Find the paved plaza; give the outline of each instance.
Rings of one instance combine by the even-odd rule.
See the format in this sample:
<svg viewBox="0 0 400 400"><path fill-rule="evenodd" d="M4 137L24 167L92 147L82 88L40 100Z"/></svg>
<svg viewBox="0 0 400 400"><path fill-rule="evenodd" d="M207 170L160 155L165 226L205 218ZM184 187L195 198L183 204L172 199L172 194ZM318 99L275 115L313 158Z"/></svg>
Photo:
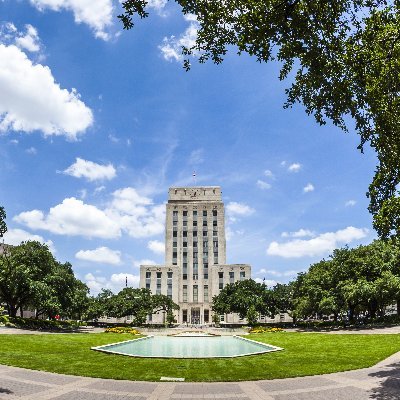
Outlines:
<svg viewBox="0 0 400 400"><path fill-rule="evenodd" d="M0 365L0 399L53 400L160 400L219 399L230 400L234 399L249 400L363 400L371 399L382 400L400 400L400 352L399 352L373 367L360 370L309 377L271 380L224 383L181 383L167 382L159 383L109 380L70 376L30 370Z"/></svg>

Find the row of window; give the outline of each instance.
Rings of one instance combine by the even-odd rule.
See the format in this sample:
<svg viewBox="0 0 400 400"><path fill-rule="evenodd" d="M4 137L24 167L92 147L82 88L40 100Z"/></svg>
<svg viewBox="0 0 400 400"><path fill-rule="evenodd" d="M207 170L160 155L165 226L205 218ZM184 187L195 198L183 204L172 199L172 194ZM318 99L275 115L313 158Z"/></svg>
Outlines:
<svg viewBox="0 0 400 400"><path fill-rule="evenodd" d="M199 299L198 292L198 285L193 285L192 292L192 302L194 303L198 303ZM203 301L205 302L209 302L209 294L208 285L204 285L203 290ZM184 303L188 302L188 287L187 285L183 285L183 296L182 300Z"/></svg>
<svg viewBox="0 0 400 400"><path fill-rule="evenodd" d="M198 215L198 211L197 210L193 210L193 216L195 219ZM202 215L204 216L202 217L207 217L208 213L207 210L203 210ZM179 211L175 210L173 212L173 217L178 217L178 212ZM188 211L184 210L182 214L183 214L183 217L187 217L188 215ZM212 213L213 216L217 216L218 215L217 210L213 210Z"/></svg>
<svg viewBox="0 0 400 400"><path fill-rule="evenodd" d="M216 249L218 248L218 240L214 240L213 243L213 248ZM203 248L207 249L208 247L208 240L204 240L203 243ZM198 247L198 243L197 241L193 241L192 244L193 247L196 248ZM188 243L187 240L185 240L181 243L183 243L183 247L188 247L187 244ZM173 241L173 248L177 248L177 241Z"/></svg>
<svg viewBox="0 0 400 400"><path fill-rule="evenodd" d="M173 272L168 271L167 274L167 296L172 299L172 282ZM161 294L161 289L162 283L161 278L162 280L162 272L156 272L156 294ZM151 285L151 271L146 271L146 289L150 289Z"/></svg>
<svg viewBox="0 0 400 400"><path fill-rule="evenodd" d="M224 272L218 272L219 284L219 289L222 290L224 286ZM234 283L235 281L235 275L234 271L229 271L229 283ZM245 278L245 271L240 271L239 276L240 281L244 280Z"/></svg>
<svg viewBox="0 0 400 400"><path fill-rule="evenodd" d="M193 238L197 238L198 237L198 233L195 229L192 233ZM183 238L188 237L188 231L182 231L182 236ZM207 237L208 235L208 231L206 230L204 230L202 234L203 237ZM217 237L218 236L218 232L217 230L213 230L213 237ZM177 238L177 230L174 230L173 233L173 238ZM201 236L200 234L199 236Z"/></svg>

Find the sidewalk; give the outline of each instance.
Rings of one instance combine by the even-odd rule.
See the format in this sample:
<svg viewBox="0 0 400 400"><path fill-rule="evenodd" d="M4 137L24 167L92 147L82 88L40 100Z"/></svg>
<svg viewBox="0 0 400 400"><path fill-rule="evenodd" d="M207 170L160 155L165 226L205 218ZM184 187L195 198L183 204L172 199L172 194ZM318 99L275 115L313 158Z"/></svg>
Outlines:
<svg viewBox="0 0 400 400"><path fill-rule="evenodd" d="M271 380L224 383L164 383L121 381L69 376L0 365L0 399L13 400L17 399L36 400L163 400L216 399L231 400L235 399L250 400L400 400L400 352L399 352L373 367L365 369L319 376Z"/></svg>

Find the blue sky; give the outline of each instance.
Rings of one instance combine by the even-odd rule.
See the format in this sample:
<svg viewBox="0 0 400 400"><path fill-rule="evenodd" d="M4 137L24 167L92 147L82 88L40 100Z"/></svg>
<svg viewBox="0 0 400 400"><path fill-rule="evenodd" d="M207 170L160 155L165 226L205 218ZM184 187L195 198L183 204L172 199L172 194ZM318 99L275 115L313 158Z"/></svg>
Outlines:
<svg viewBox="0 0 400 400"><path fill-rule="evenodd" d="M178 47L195 40L196 22L193 17L183 17L175 3L162 0L151 0L150 19L138 22L132 31L123 31L116 16L120 11L118 2L111 0L83 1L67 0L2 0L0 5L0 204L6 208L9 231L5 242L16 244L22 240L37 239L46 242L60 261L70 261L79 278L86 281L94 294L103 286L118 291L125 283L125 275L131 285L138 285L139 265L143 262L163 263L164 211L169 186L193 185L192 172L196 171L196 185L221 185L226 208L227 258L228 263L251 263L253 278L287 282L314 262L327 257L335 247L368 243L375 238L365 196L377 159L368 148L363 155L357 150L358 138L354 132L345 133L329 124L320 128L300 105L284 111L284 89L291 83L278 81L279 64L262 65L246 55L238 57L232 49L221 66L193 63L192 71L184 72Z"/></svg>

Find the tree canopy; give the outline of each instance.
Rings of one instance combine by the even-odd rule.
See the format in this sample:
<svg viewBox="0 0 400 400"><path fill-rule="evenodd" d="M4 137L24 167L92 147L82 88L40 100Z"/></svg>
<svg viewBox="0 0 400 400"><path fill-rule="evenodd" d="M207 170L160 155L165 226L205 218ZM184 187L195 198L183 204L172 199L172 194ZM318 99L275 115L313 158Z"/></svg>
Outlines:
<svg viewBox="0 0 400 400"><path fill-rule="evenodd" d="M354 128L360 137L360 151L367 143L377 152L378 164L367 194L370 200L369 210L372 214L374 227L382 238L400 235L400 194L398 189L400 181L400 72L400 0L240 0L233 1L187 0L175 0L182 8L183 14L193 14L197 17L198 27L197 39L191 47L182 47L182 54L186 57L184 68L190 69L190 56L196 56L201 64L209 60L217 64L222 62L229 49L235 48L238 54L247 53L260 62L277 61L281 63L280 80L288 79L286 108L298 103L303 104L307 114L313 115L317 123L324 124L328 121L346 131ZM125 0L122 4L124 12L119 16L126 30L133 28L135 15L143 19L148 16L147 8L148 0Z"/></svg>

